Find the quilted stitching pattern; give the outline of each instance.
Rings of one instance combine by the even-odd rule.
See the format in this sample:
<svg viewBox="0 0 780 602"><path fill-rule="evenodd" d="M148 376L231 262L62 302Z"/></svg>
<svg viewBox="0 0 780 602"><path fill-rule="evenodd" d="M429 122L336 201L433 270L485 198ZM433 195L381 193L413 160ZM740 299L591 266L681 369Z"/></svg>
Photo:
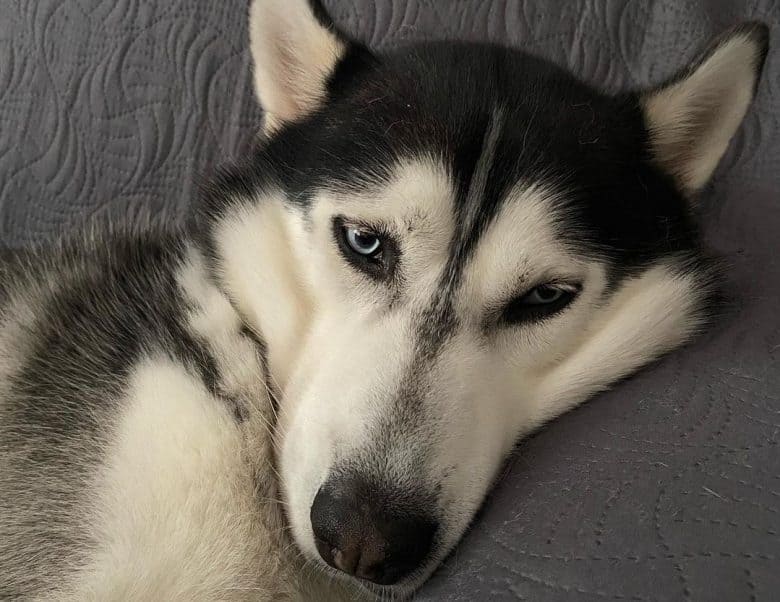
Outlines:
<svg viewBox="0 0 780 602"><path fill-rule="evenodd" d="M133 0L4 0L0 25L0 228L4 244L17 244L48 236L91 218L143 219L164 214L180 215L193 193L195 176L236 153L240 142L246 142L259 117L246 75L249 67L245 41L245 2L197 2L182 0L150 3Z"/></svg>
<svg viewBox="0 0 780 602"><path fill-rule="evenodd" d="M780 220L780 60L773 48L756 103L708 191L706 216L711 246L729 257L735 308L709 335L559 420L520 446L474 527L453 556L420 595L420 599L477 600L773 600L780 589L780 400L780 322L777 317L780 271L776 243ZM4 0L0 25L0 231L4 244L27 244L93 219L132 220L180 217L192 196L194 176L237 154L250 140L260 118L249 85L245 33L246 0L168 0L154 4L138 0ZM387 48L421 38L487 40L521 47L570 67L585 78L610 90L656 82L680 67L708 37L743 19L762 19L772 24L773 44L779 32L780 4L777 0L659 0L653 3L580 0L554 4L537 0L383 0L367 1L325 0L339 24L372 46Z"/></svg>

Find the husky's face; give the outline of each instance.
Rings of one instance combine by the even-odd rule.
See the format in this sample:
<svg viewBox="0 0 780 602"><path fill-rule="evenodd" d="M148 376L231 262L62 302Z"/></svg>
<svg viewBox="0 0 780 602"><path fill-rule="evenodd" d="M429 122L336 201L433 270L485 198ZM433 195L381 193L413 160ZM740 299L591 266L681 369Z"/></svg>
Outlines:
<svg viewBox="0 0 780 602"><path fill-rule="evenodd" d="M380 57L342 38L304 1L259 0L253 5L251 27L258 93L265 108L268 138L244 167L224 177L214 189L220 201L210 239L224 285L246 317L267 341L271 376L282 397L277 434L283 493L294 538L304 554L365 581L391 587L398 595L412 590L431 572L462 535L516 439L687 339L702 325L716 274L702 255L688 200L708 179L750 103L766 43L761 27L742 28L716 44L692 71L656 91L613 97L600 94L549 64L514 51L494 47L431 45Z"/></svg>

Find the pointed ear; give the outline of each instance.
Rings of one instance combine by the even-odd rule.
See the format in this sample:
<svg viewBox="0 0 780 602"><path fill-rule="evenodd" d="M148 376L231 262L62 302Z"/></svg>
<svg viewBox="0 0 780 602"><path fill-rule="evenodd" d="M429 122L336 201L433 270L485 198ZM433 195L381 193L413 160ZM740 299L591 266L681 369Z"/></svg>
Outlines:
<svg viewBox="0 0 780 602"><path fill-rule="evenodd" d="M299 120L315 110L325 98L327 80L346 53L349 43L335 28L317 0L253 0L250 8L249 27L251 52L254 65L254 83L256 93L265 112L265 130L269 134L285 123Z"/></svg>
<svg viewBox="0 0 780 602"><path fill-rule="evenodd" d="M754 95L768 48L768 27L762 24L750 23L731 30L714 41L702 55L680 74L664 85L640 95L641 103L650 136L650 143L654 158L660 166L673 176L683 191L692 194L700 190L709 179L746 113Z"/></svg>

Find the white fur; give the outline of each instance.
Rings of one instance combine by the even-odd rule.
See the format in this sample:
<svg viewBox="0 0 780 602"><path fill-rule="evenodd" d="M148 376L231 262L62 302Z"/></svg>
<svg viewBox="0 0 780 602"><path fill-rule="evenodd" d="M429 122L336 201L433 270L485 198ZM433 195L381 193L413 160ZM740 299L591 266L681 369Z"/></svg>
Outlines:
<svg viewBox="0 0 780 602"><path fill-rule="evenodd" d="M257 405L259 399L261 404L258 410L264 417L271 418L267 415L270 402L265 382L266 376L262 361L253 341L241 335L242 320L226 296L212 283L205 276L206 272L202 257L190 248L187 261L182 267L179 273L179 285L187 295L192 308L190 312L190 326L193 332L207 342L215 358L225 392L245 403Z"/></svg>
<svg viewBox="0 0 780 602"><path fill-rule="evenodd" d="M415 436L437 443L426 459L430 479L442 483L441 502L444 514L441 549L417 575L421 581L461 536L507 452L519 436L531 430L688 338L699 324L693 314L699 298L694 279L674 275L674 265L660 266L608 295L604 265L597 261L585 262L563 245L554 229L555 186L542 184L519 184L481 240L467 267L455 301L460 328L426 376L427 396L418 401L428 418L417 435L399 443L386 459L386 479L403 483L416 448ZM313 300L299 355L287 382L278 430L281 441L280 466L288 515L297 544L311 559L318 559L309 518L312 499L337 461L359 455L369 442L372 427L381 421L412 362L416 328L421 310L429 305L444 267L453 231L452 212L454 188L445 169L430 157L399 164L386 187L371 192L374 200L322 192L313 204L308 230L300 229L289 255L297 255L298 279ZM399 289L367 281L341 258L329 226L334 215L384 227L397 237L403 252ZM583 291L572 307L545 322L514 327L488 326L497 306L525 290L552 280L582 283Z"/></svg>
<svg viewBox="0 0 780 602"><path fill-rule="evenodd" d="M261 105L266 112L265 125L267 132L271 132L286 122L298 120L316 108L323 98L326 80L344 53L346 46L335 34L322 27L312 15L306 0L259 0L252 3L250 9L250 44L254 62L255 85Z"/></svg>
<svg viewBox="0 0 780 602"><path fill-rule="evenodd" d="M528 425L532 428L562 413L662 354L688 341L703 326L704 316L698 311L703 296L712 289L706 274L680 273L673 260L665 264L654 267L625 283L593 317L580 343L571 350L567 358L547 373L541 381L534 410Z"/></svg>
<svg viewBox="0 0 780 602"><path fill-rule="evenodd" d="M745 115L752 98L758 74L756 69L761 51L758 43L748 32L731 37L719 46L693 71L681 80L644 96L643 102L646 118L651 131L656 160L676 178L685 191L696 192L708 181Z"/></svg>
<svg viewBox="0 0 780 602"><path fill-rule="evenodd" d="M164 357L151 357L136 368L127 395L126 408L118 423L106 466L97 483L97 539L103 545L79 577L73 600L166 600L249 599L248 594L259 587L258 569L265 559L260 550L278 537L257 520L251 470L244 451L242 434L224 406L214 400L196 377ZM275 570L273 564L264 570Z"/></svg>
<svg viewBox="0 0 780 602"><path fill-rule="evenodd" d="M231 297L235 299L242 314L263 336L269 348L268 361L277 386L284 387L302 340L307 319L312 310L311 292L302 285L295 255L296 242L295 233L301 230L300 218L285 206L279 192L270 194L255 205L245 205L221 223L215 237L221 259L220 264L221 278Z"/></svg>

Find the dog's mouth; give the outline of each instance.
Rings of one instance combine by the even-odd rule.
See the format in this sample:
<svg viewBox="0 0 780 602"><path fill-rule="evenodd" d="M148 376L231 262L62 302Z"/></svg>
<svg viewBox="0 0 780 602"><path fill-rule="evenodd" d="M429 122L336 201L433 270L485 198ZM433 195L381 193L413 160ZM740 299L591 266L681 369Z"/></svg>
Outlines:
<svg viewBox="0 0 780 602"><path fill-rule="evenodd" d="M400 581L390 584L382 584L347 573L328 564L321 557L316 561L320 570L324 572L327 577L343 584L352 592L358 594L356 599L383 600L407 600L424 584L437 565L430 566L427 564L419 566Z"/></svg>

